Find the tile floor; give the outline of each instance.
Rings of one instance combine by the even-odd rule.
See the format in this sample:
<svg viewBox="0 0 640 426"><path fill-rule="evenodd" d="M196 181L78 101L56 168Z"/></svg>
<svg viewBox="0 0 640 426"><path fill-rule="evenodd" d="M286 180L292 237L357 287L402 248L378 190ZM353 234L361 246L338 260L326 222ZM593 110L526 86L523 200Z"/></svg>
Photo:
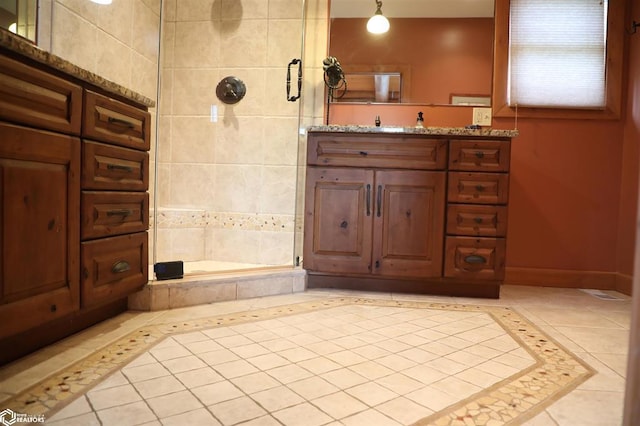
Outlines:
<svg viewBox="0 0 640 426"><path fill-rule="evenodd" d="M621 423L631 299L611 291L617 300L602 300L579 290L504 286L500 300L471 299L397 294L315 290L297 294L227 302L156 312L127 312L0 369L0 409L17 407L20 400L42 407L48 425L235 425L381 425L438 424L617 425ZM131 349L131 357L121 362L117 356ZM60 379L66 388L51 390ZM70 376L80 371L87 373L75 380Z"/></svg>

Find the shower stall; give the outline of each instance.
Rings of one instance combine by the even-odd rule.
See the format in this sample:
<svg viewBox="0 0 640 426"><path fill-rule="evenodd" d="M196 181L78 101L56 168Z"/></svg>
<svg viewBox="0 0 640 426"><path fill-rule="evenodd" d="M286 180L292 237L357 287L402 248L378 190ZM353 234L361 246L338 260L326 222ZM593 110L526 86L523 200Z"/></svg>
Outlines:
<svg viewBox="0 0 640 426"><path fill-rule="evenodd" d="M156 142L151 154L151 264L176 261L184 262L184 276L286 268L293 269L299 264L301 254L304 157L306 138L304 128L317 120L316 95L319 85L314 83L317 69L305 66L308 58L313 64L326 50L326 39L316 34L315 28L326 24L326 0L164 0L162 7L158 99L156 114ZM227 77L234 77L244 83L246 94L238 103L226 103L216 96L216 87ZM302 65L302 97L293 101L298 92L298 67ZM314 32L305 58L306 35ZM291 77L291 94L286 93L288 70Z"/></svg>

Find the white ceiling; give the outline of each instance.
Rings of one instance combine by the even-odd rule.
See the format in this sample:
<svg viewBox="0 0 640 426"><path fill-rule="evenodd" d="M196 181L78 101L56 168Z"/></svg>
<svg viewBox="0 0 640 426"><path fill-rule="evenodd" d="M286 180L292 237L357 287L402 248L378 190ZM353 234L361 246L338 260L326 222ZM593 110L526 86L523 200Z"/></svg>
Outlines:
<svg viewBox="0 0 640 426"><path fill-rule="evenodd" d="M494 0L382 0L382 13L389 18L398 17L436 17L440 18L451 17L494 17ZM331 9L330 14L332 18L340 17L345 18L370 17L376 11L376 0L331 0L330 5Z"/></svg>

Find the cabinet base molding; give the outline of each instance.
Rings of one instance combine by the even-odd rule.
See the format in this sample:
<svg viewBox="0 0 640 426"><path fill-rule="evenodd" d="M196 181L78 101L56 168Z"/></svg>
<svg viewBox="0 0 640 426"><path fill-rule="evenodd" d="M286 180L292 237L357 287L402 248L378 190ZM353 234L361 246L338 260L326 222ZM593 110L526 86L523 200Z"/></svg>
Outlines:
<svg viewBox="0 0 640 426"><path fill-rule="evenodd" d="M123 312L127 309L127 299L124 298L105 305L89 310L78 311L74 313L19 334L0 340L0 366L8 363L54 342L100 322L115 316Z"/></svg>
<svg viewBox="0 0 640 426"><path fill-rule="evenodd" d="M617 274L613 272L590 271L532 268L510 267L506 267L504 284L513 285L520 285L550 287L569 288L582 288L606 290L617 290Z"/></svg>
<svg viewBox="0 0 640 426"><path fill-rule="evenodd" d="M484 282L480 281L469 282L438 278L418 280L364 277L352 276L352 277L318 274L308 271L307 288L330 288L356 290L423 294L467 297L490 298L499 298L501 282L491 281Z"/></svg>

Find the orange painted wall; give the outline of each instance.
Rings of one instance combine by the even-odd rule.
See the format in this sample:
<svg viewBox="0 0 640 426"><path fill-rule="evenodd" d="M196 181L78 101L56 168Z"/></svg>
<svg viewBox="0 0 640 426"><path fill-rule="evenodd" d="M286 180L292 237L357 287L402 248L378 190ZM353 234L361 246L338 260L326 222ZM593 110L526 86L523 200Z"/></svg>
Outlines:
<svg viewBox="0 0 640 426"><path fill-rule="evenodd" d="M634 266L634 249L635 245L638 197L638 186L640 147L640 30L635 34L628 37L628 84L626 110L624 121L624 134L622 148L620 216L619 217L618 244L617 250L618 260L617 270L623 274L632 275ZM634 1L631 15L637 22L640 18L640 2Z"/></svg>
<svg viewBox="0 0 640 426"><path fill-rule="evenodd" d="M345 19L341 18L332 20L330 35L330 54L336 57L345 69L350 65L368 65L411 64L410 93L403 93L403 102L417 102L433 104L449 104L451 91L458 94L491 95L493 38L493 18L440 19L428 18L392 18L389 32L382 35L373 35L363 30L366 26L366 19L357 18ZM412 40L409 44L405 40Z"/></svg>
<svg viewBox="0 0 640 426"><path fill-rule="evenodd" d="M514 267L610 272L616 272L616 255L620 193L623 126L620 121L608 121L520 119L518 126L521 135L514 140L512 146L507 258L507 266Z"/></svg>

